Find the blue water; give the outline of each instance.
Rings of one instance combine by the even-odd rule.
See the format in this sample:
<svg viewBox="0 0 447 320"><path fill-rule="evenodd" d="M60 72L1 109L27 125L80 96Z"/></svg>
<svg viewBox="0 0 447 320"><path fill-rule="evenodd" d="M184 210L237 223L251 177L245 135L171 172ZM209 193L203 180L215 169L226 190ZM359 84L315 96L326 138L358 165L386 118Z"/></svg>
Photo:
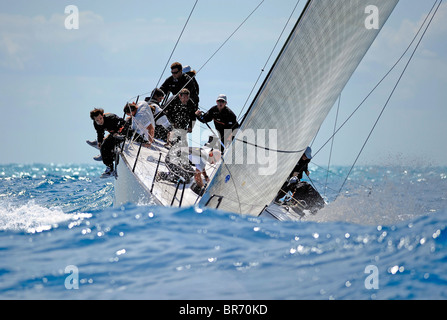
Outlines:
<svg viewBox="0 0 447 320"><path fill-rule="evenodd" d="M447 168L363 167L355 170L341 196L335 197L348 168L335 168L329 176L327 192L323 192L327 173L319 168L312 168L312 180L321 193L325 193L330 203L316 215L298 222L281 222L266 218L254 218L209 209L148 207L129 204L118 208L113 207L113 181L99 179L103 166L38 164L34 165L0 165L0 299L447 299Z"/></svg>

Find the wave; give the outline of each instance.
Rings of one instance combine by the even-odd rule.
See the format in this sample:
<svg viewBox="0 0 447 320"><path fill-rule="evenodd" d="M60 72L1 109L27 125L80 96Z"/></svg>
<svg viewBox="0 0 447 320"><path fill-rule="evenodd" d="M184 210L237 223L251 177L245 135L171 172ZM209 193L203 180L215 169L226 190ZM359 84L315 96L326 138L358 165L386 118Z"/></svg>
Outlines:
<svg viewBox="0 0 447 320"><path fill-rule="evenodd" d="M62 223L73 222L68 226L71 227L83 219L92 217L92 215L88 213L82 213L66 214L61 208L55 207L49 208L41 206L35 203L36 202L32 200L25 204L19 205L8 203L0 203L0 231L13 231L31 233L38 233L56 228Z"/></svg>

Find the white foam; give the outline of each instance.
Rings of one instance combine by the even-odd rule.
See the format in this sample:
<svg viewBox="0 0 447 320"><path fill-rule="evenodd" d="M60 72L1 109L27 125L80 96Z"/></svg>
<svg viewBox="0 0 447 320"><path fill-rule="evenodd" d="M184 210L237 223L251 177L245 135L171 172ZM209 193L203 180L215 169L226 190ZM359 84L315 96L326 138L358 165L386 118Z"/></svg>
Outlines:
<svg viewBox="0 0 447 320"><path fill-rule="evenodd" d="M33 201L31 201L23 205L17 205L6 203L0 203L0 231L24 231L28 233L37 233L50 230L57 227L62 223L73 220L74 221L85 218L90 218L91 214L76 213L78 214L69 214L65 213L59 208L48 208L40 206Z"/></svg>

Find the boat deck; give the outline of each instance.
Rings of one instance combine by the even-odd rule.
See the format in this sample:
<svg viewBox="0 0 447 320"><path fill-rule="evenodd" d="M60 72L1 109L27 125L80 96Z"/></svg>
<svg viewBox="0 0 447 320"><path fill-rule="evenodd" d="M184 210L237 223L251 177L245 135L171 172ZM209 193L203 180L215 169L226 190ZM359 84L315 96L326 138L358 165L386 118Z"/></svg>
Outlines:
<svg viewBox="0 0 447 320"><path fill-rule="evenodd" d="M162 141L156 140L153 144L151 148L142 147L139 153L140 145L137 143L126 143L122 153L120 155L120 162L117 171L120 178L116 180L115 187L115 205L120 205L125 203L132 202L139 204L157 204L166 206L183 207L194 206L201 198L190 188L195 179L193 177L187 185L180 182L171 182L163 180L153 180L158 172L169 172L164 161L170 149L165 148ZM216 165L207 164L206 170L211 180L217 166Z"/></svg>

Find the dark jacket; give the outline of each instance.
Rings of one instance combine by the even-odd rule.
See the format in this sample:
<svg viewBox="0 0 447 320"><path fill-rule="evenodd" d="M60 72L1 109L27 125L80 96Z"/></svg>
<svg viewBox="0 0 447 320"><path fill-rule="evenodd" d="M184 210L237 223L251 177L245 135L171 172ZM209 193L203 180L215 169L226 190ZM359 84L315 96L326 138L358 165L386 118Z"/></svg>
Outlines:
<svg viewBox="0 0 447 320"><path fill-rule="evenodd" d="M102 143L104 139L105 130L112 134L117 133L121 130L120 129L124 126L125 122L122 118L119 117L115 114L110 113L106 113L103 117L104 119L104 123L102 126L97 124L95 121L93 121L94 127L97 132L97 142Z"/></svg>
<svg viewBox="0 0 447 320"><path fill-rule="evenodd" d="M236 116L231 109L226 106L220 112L217 106L214 106L207 112L200 117L198 117L198 120L203 123L206 123L214 120L214 124L221 137L221 139L224 138L224 130L229 129L233 130L239 128L239 124L237 120Z"/></svg>
<svg viewBox="0 0 447 320"><path fill-rule="evenodd" d="M308 171L308 164L310 163L310 159L303 160L302 157L301 157L299 161L292 171L291 176L293 173L294 172L298 172L298 178L301 180L303 176L303 172Z"/></svg>
<svg viewBox="0 0 447 320"><path fill-rule="evenodd" d="M198 89L196 85L197 82L193 81L189 75L183 73L179 79L176 79L172 76L168 77L165 81L160 88L167 96L170 92L174 95L178 94L178 93L183 87L187 88L190 92L190 98L198 107L199 101L199 93Z"/></svg>
<svg viewBox="0 0 447 320"><path fill-rule="evenodd" d="M195 87L196 87L198 97L200 94L200 89L199 85L197 81L196 74L195 72L187 72L186 74L192 78L192 82L193 82Z"/></svg>
<svg viewBox="0 0 447 320"><path fill-rule="evenodd" d="M198 109L196 105L190 99L186 105L182 105L182 103L178 100L172 102L172 105L168 105L164 111L164 113L168 118L169 122L171 123L174 128L179 129L187 130L189 129L193 129L194 122L196 119L195 113Z"/></svg>

